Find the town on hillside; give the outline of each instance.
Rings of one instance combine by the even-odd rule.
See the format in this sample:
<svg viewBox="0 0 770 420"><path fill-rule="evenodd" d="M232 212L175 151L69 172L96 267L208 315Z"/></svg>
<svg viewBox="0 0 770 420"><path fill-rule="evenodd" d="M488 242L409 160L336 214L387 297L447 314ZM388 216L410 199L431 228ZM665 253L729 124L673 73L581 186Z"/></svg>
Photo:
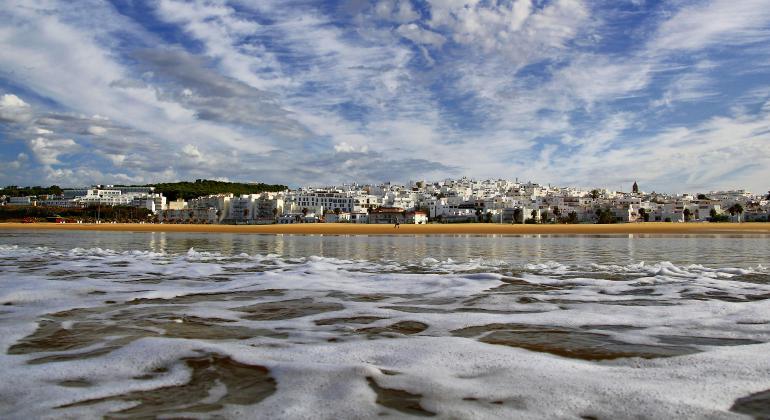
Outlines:
<svg viewBox="0 0 770 420"><path fill-rule="evenodd" d="M693 194L667 194L642 191L636 183L629 192L594 189L565 188L500 179L478 181L464 177L435 182L411 181L405 185L390 183L358 185L350 184L320 188L305 187L296 189L277 186L199 180L195 183L157 184L162 186L122 186L99 185L85 188L6 187L0 190L0 217L5 220L105 223L112 222L223 224L361 223L368 224L483 223L609 223L660 222L737 222L768 221L770 216L770 193L756 194L743 190L715 191ZM203 187L211 184L218 187L215 194Z"/></svg>

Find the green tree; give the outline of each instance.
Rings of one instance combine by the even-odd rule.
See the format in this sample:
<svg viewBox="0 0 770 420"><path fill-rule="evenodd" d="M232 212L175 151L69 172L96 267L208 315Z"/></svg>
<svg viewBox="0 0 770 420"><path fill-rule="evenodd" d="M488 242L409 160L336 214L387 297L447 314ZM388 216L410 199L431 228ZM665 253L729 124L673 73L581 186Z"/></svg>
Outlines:
<svg viewBox="0 0 770 420"><path fill-rule="evenodd" d="M48 187L37 186L25 187L19 187L14 185L10 185L0 189L0 196L5 195L9 197L37 196L46 195L61 195L63 192L59 186L55 185Z"/></svg>
<svg viewBox="0 0 770 420"><path fill-rule="evenodd" d="M577 224L578 222L578 216L576 212L574 211L570 212L569 211L566 221L566 223L571 224Z"/></svg>
<svg viewBox="0 0 770 420"><path fill-rule="evenodd" d="M689 222L691 218L692 214L692 213L689 208L685 208L683 212L685 222Z"/></svg>
<svg viewBox="0 0 770 420"><path fill-rule="evenodd" d="M615 223L615 219L613 213L609 208L606 209L596 209L597 221L598 224L610 224Z"/></svg>
<svg viewBox="0 0 770 420"><path fill-rule="evenodd" d="M715 208L711 208L709 212L710 217L712 220L717 218L718 213L717 212Z"/></svg>
<svg viewBox="0 0 770 420"><path fill-rule="evenodd" d="M594 200L599 198L600 193L598 189L593 189L590 193L590 195Z"/></svg>
<svg viewBox="0 0 770 420"><path fill-rule="evenodd" d="M742 205L738 203L737 202L734 206L734 208L735 212L738 214L738 220L740 223L744 209Z"/></svg>
<svg viewBox="0 0 770 420"><path fill-rule="evenodd" d="M523 211L519 208L515 208L513 212L513 223L520 223L519 221L521 220L523 213Z"/></svg>
<svg viewBox="0 0 770 420"><path fill-rule="evenodd" d="M187 200L203 196L226 193L231 193L235 195L250 194L255 194L263 192L275 192L282 191L287 189L286 185L257 183L246 183L228 182L198 179L194 182L188 182L162 183L146 186L154 186L157 193L162 193L172 201L181 198Z"/></svg>
<svg viewBox="0 0 770 420"><path fill-rule="evenodd" d="M564 219L566 218L562 217L563 212L562 211L558 206L554 206L552 209L553 215L554 213L554 218L556 223L567 223Z"/></svg>

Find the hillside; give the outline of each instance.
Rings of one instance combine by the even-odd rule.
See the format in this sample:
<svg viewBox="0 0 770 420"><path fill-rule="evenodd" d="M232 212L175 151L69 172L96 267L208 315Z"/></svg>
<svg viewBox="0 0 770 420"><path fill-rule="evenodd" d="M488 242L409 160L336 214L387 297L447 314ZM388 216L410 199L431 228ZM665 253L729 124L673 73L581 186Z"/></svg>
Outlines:
<svg viewBox="0 0 770 420"><path fill-rule="evenodd" d="M276 184L227 182L210 180L199 180L192 182L161 183L148 185L149 186L155 186L155 192L160 192L170 200L175 200L179 198L186 200L203 196L222 193L232 193L236 195L247 194L254 194L264 192L276 192L285 190L288 186Z"/></svg>

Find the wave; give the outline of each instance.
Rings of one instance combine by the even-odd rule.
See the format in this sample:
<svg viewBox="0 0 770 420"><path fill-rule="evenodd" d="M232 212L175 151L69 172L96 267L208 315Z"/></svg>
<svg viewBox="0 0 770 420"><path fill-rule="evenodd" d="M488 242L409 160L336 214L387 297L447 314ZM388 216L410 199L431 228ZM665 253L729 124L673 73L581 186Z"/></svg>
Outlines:
<svg viewBox="0 0 770 420"><path fill-rule="evenodd" d="M415 258L411 260L356 260L324 256L290 257L274 254L230 254L189 249L178 253L79 247L70 249L0 245L0 365L7 380L0 383L0 413L5 417L92 417L135 413L154 408L189 414L168 395L186 395L192 407L226 417L332 417L341 410L362 417L410 414L405 407L446 417L552 417L555 411L568 416L624 417L637 412L698 417L720 414L737 398L762 390L770 337L770 274L765 266L723 267L668 262L616 264L548 262L523 264L493 259ZM236 390L247 389L251 396L266 389L265 399L248 399ZM245 376L262 378L262 384L241 382Z"/></svg>

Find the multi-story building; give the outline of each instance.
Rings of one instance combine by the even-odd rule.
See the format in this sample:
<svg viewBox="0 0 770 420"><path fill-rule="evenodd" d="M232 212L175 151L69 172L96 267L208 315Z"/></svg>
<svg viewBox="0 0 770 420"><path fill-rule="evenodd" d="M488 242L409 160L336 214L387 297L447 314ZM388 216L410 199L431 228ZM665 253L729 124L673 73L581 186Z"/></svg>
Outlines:
<svg viewBox="0 0 770 420"><path fill-rule="evenodd" d="M354 210L355 201L350 193L337 190L300 190L286 197L286 201L300 208L308 208L313 207L331 210L338 208L342 211L346 212L350 212Z"/></svg>

